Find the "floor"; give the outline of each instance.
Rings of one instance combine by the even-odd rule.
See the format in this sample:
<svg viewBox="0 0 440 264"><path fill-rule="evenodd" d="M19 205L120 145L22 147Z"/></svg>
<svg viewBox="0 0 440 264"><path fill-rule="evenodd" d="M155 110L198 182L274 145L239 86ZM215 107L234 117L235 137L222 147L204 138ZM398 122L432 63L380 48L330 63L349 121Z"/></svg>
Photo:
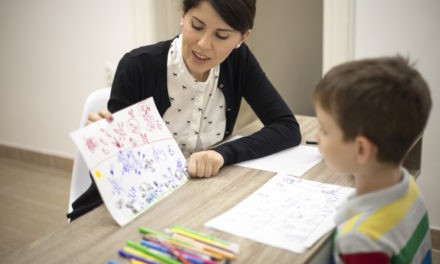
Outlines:
<svg viewBox="0 0 440 264"><path fill-rule="evenodd" d="M68 224L65 215L67 211L68 199L71 173L67 171L58 169L52 169L44 166L27 163L19 162L15 160L0 158L0 210L1 214L0 219L0 255L23 246Z"/></svg>
<svg viewBox="0 0 440 264"><path fill-rule="evenodd" d="M67 225L67 219L65 215L67 211L71 172L59 169L54 169L39 165L2 158L0 158L0 202L0 212L2 212L0 218L0 255L23 246L41 237ZM433 263L440 263L440 251L433 249Z"/></svg>

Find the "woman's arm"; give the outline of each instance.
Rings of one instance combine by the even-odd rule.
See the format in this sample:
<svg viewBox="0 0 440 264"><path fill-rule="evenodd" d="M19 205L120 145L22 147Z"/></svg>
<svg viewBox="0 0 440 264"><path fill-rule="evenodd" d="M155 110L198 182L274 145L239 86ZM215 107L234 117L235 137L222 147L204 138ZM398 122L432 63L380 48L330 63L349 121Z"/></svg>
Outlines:
<svg viewBox="0 0 440 264"><path fill-rule="evenodd" d="M240 80L240 87L233 89L242 89L242 95L264 125L262 129L249 136L241 138L237 140L223 144L212 149L221 154L224 158L225 165L261 157L298 145L301 141L300 127L292 112L266 76L256 59L247 47L243 46L235 56L239 56L239 58L234 58L234 62L239 65L234 71Z"/></svg>

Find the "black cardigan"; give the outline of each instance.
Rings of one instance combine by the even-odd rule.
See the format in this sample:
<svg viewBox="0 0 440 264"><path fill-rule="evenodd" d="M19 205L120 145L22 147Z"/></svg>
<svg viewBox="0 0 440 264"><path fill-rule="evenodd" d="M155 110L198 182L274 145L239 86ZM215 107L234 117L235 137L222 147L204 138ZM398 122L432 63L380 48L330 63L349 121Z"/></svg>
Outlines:
<svg viewBox="0 0 440 264"><path fill-rule="evenodd" d="M220 74L218 84L218 88L222 90L226 101L226 128L224 138L232 133L238 114L242 97L246 100L265 127L252 135L212 148L223 156L225 165L231 164L268 155L299 144L301 140L299 125L293 114L268 79L246 44L235 50L220 64ZM147 98L152 96L159 111L162 116L170 105L170 101L167 90L167 56L172 40L169 40L152 45L138 48L124 55L119 64L115 75L108 107L111 112L115 112Z"/></svg>
<svg viewBox="0 0 440 264"><path fill-rule="evenodd" d="M225 165L231 164L264 156L299 144L301 140L299 125L292 113L268 79L255 58L247 46L243 44L239 49L234 50L220 66L220 75L217 87L223 91L226 103L226 128L224 137L230 135L235 124L242 97L247 101L264 125L261 130L251 135L213 148L223 156ZM167 90L167 57L172 39L149 46L142 47L125 54L119 63L113 83L108 108L111 112L115 112L149 97L153 97L161 117L170 105L170 101ZM100 205L102 200L92 177L92 183L88 190L72 204L73 211L66 216L73 220Z"/></svg>

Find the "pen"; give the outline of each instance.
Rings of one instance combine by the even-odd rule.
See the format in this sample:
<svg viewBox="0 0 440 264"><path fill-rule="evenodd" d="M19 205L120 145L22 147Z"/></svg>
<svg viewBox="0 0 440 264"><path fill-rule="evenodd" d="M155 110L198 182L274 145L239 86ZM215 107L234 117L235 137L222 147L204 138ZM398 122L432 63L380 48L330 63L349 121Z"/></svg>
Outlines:
<svg viewBox="0 0 440 264"><path fill-rule="evenodd" d="M306 139L306 144L313 145L318 145L318 142L317 141L307 140Z"/></svg>
<svg viewBox="0 0 440 264"><path fill-rule="evenodd" d="M174 256L180 261L184 264L191 264L191 263L183 254L170 244L164 242L160 243L167 248L170 253Z"/></svg>
<svg viewBox="0 0 440 264"><path fill-rule="evenodd" d="M128 252L124 250L119 250L118 252L120 256L125 258L134 259L141 261L144 263L153 264L158 264L158 262L154 261L151 260L137 255L133 253Z"/></svg>
<svg viewBox="0 0 440 264"><path fill-rule="evenodd" d="M159 243L163 242L167 242L175 246L179 249L182 249L186 251L190 251L191 253L200 254L219 260L223 259L223 255L220 254L216 252L208 251L205 250L201 247L195 244L191 244L185 241L182 241L178 239L172 238L167 239L167 238L160 236L159 236L152 234L145 234L144 238L151 241L154 241Z"/></svg>
<svg viewBox="0 0 440 264"><path fill-rule="evenodd" d="M218 262L207 259L200 255L197 255L183 250L177 249L182 254L190 261L194 263L195 264L218 264Z"/></svg>
<svg viewBox="0 0 440 264"><path fill-rule="evenodd" d="M140 245L146 246L148 247L164 253L169 254L170 252L167 248L157 243L144 239L142 239L140 243L142 244Z"/></svg>
<svg viewBox="0 0 440 264"><path fill-rule="evenodd" d="M160 232L147 228L143 226L141 226L140 228L139 226L139 231L143 234L151 234L167 238L170 238L170 235Z"/></svg>
<svg viewBox="0 0 440 264"><path fill-rule="evenodd" d="M132 258L131 260L130 258L130 264L145 264L145 262L138 260Z"/></svg>
<svg viewBox="0 0 440 264"><path fill-rule="evenodd" d="M142 245L157 250L166 254L170 254L175 256L179 260L183 263L187 263L204 264L205 262L204 260L194 255L178 249L173 247L169 244L164 242L160 243L151 241L144 239L142 239L141 242Z"/></svg>
<svg viewBox="0 0 440 264"><path fill-rule="evenodd" d="M157 259L167 264L181 264L181 262L166 256L162 254L149 249L133 241L129 241L131 240L127 241L127 245L140 251Z"/></svg>
<svg viewBox="0 0 440 264"><path fill-rule="evenodd" d="M210 244L206 242L199 241L199 240L184 236L179 234L172 235L181 241L186 242L190 244L208 252L218 254L229 259L235 259L235 254L231 251L227 249Z"/></svg>
<svg viewBox="0 0 440 264"><path fill-rule="evenodd" d="M215 237L200 233L199 233L188 228L183 227L174 225L171 229L172 232L191 238L210 245L213 246L221 248L235 253L239 253L239 246L236 244L219 239Z"/></svg>
<svg viewBox="0 0 440 264"><path fill-rule="evenodd" d="M147 242L141 243L153 249L156 245L156 250L165 252L164 246L173 256L173 252L178 254L174 254L177 258L181 257L185 258L185 255L179 256L178 252L172 250L176 247L179 250L189 251L196 254L201 254L219 260L226 258L231 260L235 259L235 255L239 250L239 246L236 244L221 240L208 235L198 233L190 229L179 226L173 226L172 231L166 231L167 233L159 232L143 226L139 227L139 231L144 234L144 239L157 243L154 245ZM162 247L160 250L157 246ZM179 259L183 262L183 259Z"/></svg>

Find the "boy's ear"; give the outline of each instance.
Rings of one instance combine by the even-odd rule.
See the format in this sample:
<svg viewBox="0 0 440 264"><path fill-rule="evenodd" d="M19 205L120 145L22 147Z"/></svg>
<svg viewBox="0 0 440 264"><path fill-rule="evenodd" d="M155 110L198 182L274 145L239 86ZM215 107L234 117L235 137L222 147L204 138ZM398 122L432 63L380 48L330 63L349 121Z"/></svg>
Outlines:
<svg viewBox="0 0 440 264"><path fill-rule="evenodd" d="M374 157L375 153L375 145L367 138L363 136L357 136L355 139L355 150L357 162L360 164L364 164L366 163Z"/></svg>

